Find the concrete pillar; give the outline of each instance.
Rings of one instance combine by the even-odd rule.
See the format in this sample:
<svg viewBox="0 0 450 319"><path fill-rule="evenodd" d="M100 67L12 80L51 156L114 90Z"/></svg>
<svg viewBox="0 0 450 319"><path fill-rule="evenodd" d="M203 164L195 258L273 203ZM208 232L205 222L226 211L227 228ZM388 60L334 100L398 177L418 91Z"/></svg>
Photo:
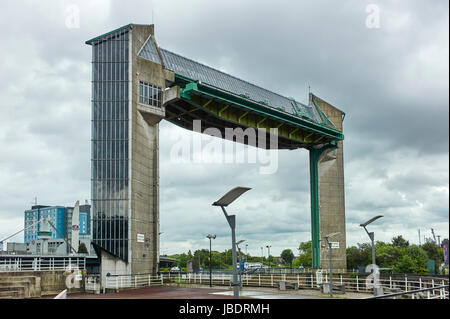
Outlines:
<svg viewBox="0 0 450 319"><path fill-rule="evenodd" d="M130 120L131 128L131 153L130 160L131 174L130 203L131 207L130 226L130 247L131 251L130 258L132 274L149 273L156 275L159 257L159 172L159 122L165 117L165 109L163 103L163 92L161 98L161 106L157 107L140 103L139 94L140 81L159 87L164 93L167 74L162 65L158 63L151 62L138 56L139 51L146 42L153 41L156 48L153 26L139 26L135 25L132 30L131 45L132 69L132 104ZM139 234L144 237L144 242L138 242L136 239Z"/></svg>
<svg viewBox="0 0 450 319"><path fill-rule="evenodd" d="M312 241L313 245L313 268L329 268L329 255L327 249L324 249L326 244L323 236L335 232L339 232L340 234L330 239L330 241L339 242L339 248L333 248L333 269L346 269L346 239L345 216L344 183L343 148L343 141L338 141L336 146L330 145L318 145L310 149L311 195ZM344 113L330 104L311 94L310 95L310 102L314 102L328 117L338 130L342 132Z"/></svg>

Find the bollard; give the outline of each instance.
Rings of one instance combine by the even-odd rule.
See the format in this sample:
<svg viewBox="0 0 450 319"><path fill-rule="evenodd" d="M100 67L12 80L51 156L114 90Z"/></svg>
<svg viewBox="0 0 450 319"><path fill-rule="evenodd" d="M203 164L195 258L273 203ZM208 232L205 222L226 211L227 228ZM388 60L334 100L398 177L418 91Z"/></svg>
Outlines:
<svg viewBox="0 0 450 319"><path fill-rule="evenodd" d="M356 287L358 292L359 290L359 282L358 278L360 277L356 276Z"/></svg>

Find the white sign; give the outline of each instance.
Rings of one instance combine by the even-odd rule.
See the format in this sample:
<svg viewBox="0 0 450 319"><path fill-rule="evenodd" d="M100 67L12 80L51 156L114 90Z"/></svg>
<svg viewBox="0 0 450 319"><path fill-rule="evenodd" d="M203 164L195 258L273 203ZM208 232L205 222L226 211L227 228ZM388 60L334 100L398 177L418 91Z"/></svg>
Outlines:
<svg viewBox="0 0 450 319"><path fill-rule="evenodd" d="M138 233L137 234L137 242L139 243L143 243L145 242L145 238L144 234Z"/></svg>
<svg viewBox="0 0 450 319"><path fill-rule="evenodd" d="M330 242L331 246L331 248L333 248L338 249L339 247L339 242Z"/></svg>

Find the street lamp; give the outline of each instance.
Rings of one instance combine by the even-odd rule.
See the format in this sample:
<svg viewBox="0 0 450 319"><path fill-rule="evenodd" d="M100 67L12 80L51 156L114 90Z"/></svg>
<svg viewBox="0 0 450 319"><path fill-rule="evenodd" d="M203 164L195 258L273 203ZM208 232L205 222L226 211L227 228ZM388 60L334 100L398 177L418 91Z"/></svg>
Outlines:
<svg viewBox="0 0 450 319"><path fill-rule="evenodd" d="M216 238L216 235L214 235L208 234L207 237L209 239L210 243L210 253L209 260L210 276L210 287L212 287L212 264L211 259L212 261L211 248L211 240Z"/></svg>
<svg viewBox="0 0 450 319"><path fill-rule="evenodd" d="M330 262L329 260L330 266L330 275L329 292L331 297L333 297L333 293L332 292L333 288L332 265L332 243L328 240L331 238L341 233L339 232L334 232L336 233L332 233L325 236L324 237L326 240L329 250L329 254Z"/></svg>
<svg viewBox="0 0 450 319"><path fill-rule="evenodd" d="M236 245L235 232L236 220L235 215L228 215L224 207L226 207L247 191L251 189L247 187L236 187L231 190L222 197L211 205L216 206L220 206L230 226L232 235L232 252L233 274L233 282L234 298L237 299L239 298L239 292L237 280L236 254Z"/></svg>
<svg viewBox="0 0 450 319"><path fill-rule="evenodd" d="M239 246L239 244L243 243L246 240L238 240L240 241L236 242L236 245L238 249L239 255L239 275L240 281L239 279L240 285L241 289L242 287L242 270L243 266L242 268L241 254L241 250Z"/></svg>
<svg viewBox="0 0 450 319"><path fill-rule="evenodd" d="M271 267L270 255L270 251L271 245L266 245L266 248L268 248L268 255L269 267L269 271Z"/></svg>
<svg viewBox="0 0 450 319"><path fill-rule="evenodd" d="M384 216L380 215L379 215L372 218L364 223L360 224L361 227L363 227L371 240L372 248L372 273L374 274L373 279L374 277L374 295L377 296L377 279L374 273L375 272L375 268L374 268L376 263L375 258L375 249L374 232L370 232L370 233L367 231L366 226L370 224L376 220Z"/></svg>

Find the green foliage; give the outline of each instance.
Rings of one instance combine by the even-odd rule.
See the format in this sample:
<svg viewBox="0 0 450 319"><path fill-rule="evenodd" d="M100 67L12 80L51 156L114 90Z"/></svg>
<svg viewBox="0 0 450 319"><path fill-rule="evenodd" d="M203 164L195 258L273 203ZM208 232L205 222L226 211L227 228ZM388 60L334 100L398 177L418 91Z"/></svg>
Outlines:
<svg viewBox="0 0 450 319"><path fill-rule="evenodd" d="M88 251L86 245L82 242L79 243L78 253L81 254L88 254Z"/></svg>
<svg viewBox="0 0 450 319"><path fill-rule="evenodd" d="M425 251L428 258L429 259L431 259L435 261L435 272L439 274L439 267L442 262L443 264L444 257L444 253L443 248L439 247L433 242L427 242L420 247Z"/></svg>
<svg viewBox="0 0 450 319"><path fill-rule="evenodd" d="M293 263L293 268L298 268L301 266L305 267L303 268L308 268L312 267L312 243L313 242L309 241L308 242L304 242L300 243L299 248L299 257L294 260Z"/></svg>
<svg viewBox="0 0 450 319"><path fill-rule="evenodd" d="M398 273L427 274L428 272L426 268L426 261L431 256L440 257L439 253L436 249L437 246L432 243L427 243L424 249L423 246L412 245L400 235L392 239L391 243L385 243L378 240L375 245L376 263L380 268L390 268L393 272ZM371 244L368 243L358 244L359 245L347 248L347 268L356 268L359 266L365 266L372 263L371 254Z"/></svg>
<svg viewBox="0 0 450 319"><path fill-rule="evenodd" d="M287 264L291 264L294 258L294 255L291 249L286 249L282 251L281 256L286 263Z"/></svg>
<svg viewBox="0 0 450 319"><path fill-rule="evenodd" d="M405 240L402 236L403 235L399 235L399 236L393 238L392 240L392 244L395 246L399 247L404 248L409 246L409 241Z"/></svg>

